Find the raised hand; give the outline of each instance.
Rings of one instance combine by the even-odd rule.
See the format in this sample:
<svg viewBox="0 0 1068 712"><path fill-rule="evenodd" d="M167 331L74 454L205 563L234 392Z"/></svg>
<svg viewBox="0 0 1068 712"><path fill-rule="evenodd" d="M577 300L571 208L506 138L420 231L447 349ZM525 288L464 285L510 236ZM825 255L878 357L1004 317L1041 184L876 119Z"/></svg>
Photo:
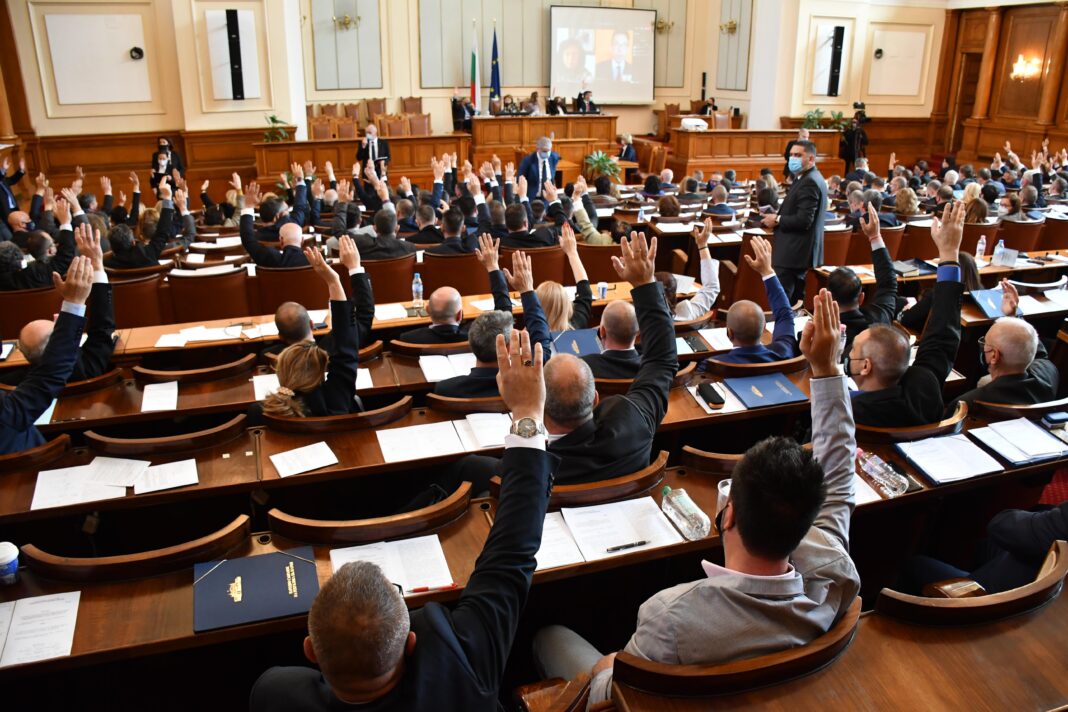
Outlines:
<svg viewBox="0 0 1068 712"><path fill-rule="evenodd" d="M946 204L941 220L936 214L931 229L931 236L939 251L940 262L958 262L959 248L962 240L965 211L964 203L960 201L954 201Z"/></svg>
<svg viewBox="0 0 1068 712"><path fill-rule="evenodd" d="M330 301L344 301L346 298L339 275L325 260L319 250L314 247L308 247L303 250L305 257L316 273L324 282L328 287Z"/></svg>
<svg viewBox="0 0 1068 712"><path fill-rule="evenodd" d="M300 163L295 162L291 164L291 172L293 175L295 180L299 181L303 181L305 176L304 171Z"/></svg>
<svg viewBox="0 0 1068 712"><path fill-rule="evenodd" d="M175 209L181 214L185 213L187 210L187 192L180 188L175 191L174 198Z"/></svg>
<svg viewBox="0 0 1068 712"><path fill-rule="evenodd" d="M360 267L361 263L360 256L353 239L348 234L343 234L339 239L339 250L341 262L350 272Z"/></svg>
<svg viewBox="0 0 1068 712"><path fill-rule="evenodd" d="M510 182L514 181L515 175L515 166L514 162L510 162L506 163L504 169L505 181Z"/></svg>
<svg viewBox="0 0 1068 712"><path fill-rule="evenodd" d="M399 181L399 192L406 195L412 195L412 187L410 179L406 176L402 176Z"/></svg>
<svg viewBox="0 0 1068 712"><path fill-rule="evenodd" d="M697 249L700 251L706 248L713 233L713 222L711 218L705 218L703 225L694 225L693 230L693 235Z"/></svg>
<svg viewBox="0 0 1068 712"><path fill-rule="evenodd" d="M67 271L65 279L61 278L57 272L52 273L53 282L55 287L65 301L75 304L85 304L91 291L93 280L93 267L92 262L88 257L76 256L72 261Z"/></svg>
<svg viewBox="0 0 1068 712"><path fill-rule="evenodd" d="M564 222L562 226L559 241L562 250L567 257L571 257L577 255L577 240L573 229L569 222Z"/></svg>
<svg viewBox="0 0 1068 712"><path fill-rule="evenodd" d="M169 177L165 176L160 181L158 188L159 196L160 200L170 200L172 196L172 189L169 183Z"/></svg>
<svg viewBox="0 0 1068 712"><path fill-rule="evenodd" d="M811 378L822 378L838 375L837 363L840 328L839 307L828 290L823 288L815 298L812 313L812 318L805 327L800 342L800 349L809 361Z"/></svg>
<svg viewBox="0 0 1068 712"><path fill-rule="evenodd" d="M244 207L249 208L255 208L259 205L260 199L260 187L255 181L249 183L244 192Z"/></svg>
<svg viewBox="0 0 1068 712"><path fill-rule="evenodd" d="M522 294L533 290L533 276L530 257L521 251L515 251L512 256L512 271L504 270L508 282L511 289Z"/></svg>
<svg viewBox="0 0 1068 712"><path fill-rule="evenodd" d="M303 175L310 176L316 173L316 168L311 160L305 160L302 165L303 171Z"/></svg>
<svg viewBox="0 0 1068 712"><path fill-rule="evenodd" d="M71 204L65 197L55 201L54 214L55 219L58 226L66 225L71 223ZM69 189L63 189L63 191L69 191Z"/></svg>
<svg viewBox="0 0 1068 712"><path fill-rule="evenodd" d="M629 238L623 237L620 244L622 256L612 256L613 267L621 279L630 283L633 287L637 287L654 282L655 260L657 245L657 238L653 236L651 243L647 243L644 235L632 230Z"/></svg>
<svg viewBox="0 0 1068 712"><path fill-rule="evenodd" d="M434 182L443 182L445 173L446 171L444 162L439 160L435 157L431 156L431 167L433 174L433 178Z"/></svg>
<svg viewBox="0 0 1068 712"><path fill-rule="evenodd" d="M320 178L316 178L313 182L310 189L312 197L315 199L321 199L325 192L324 184Z"/></svg>
<svg viewBox="0 0 1068 712"><path fill-rule="evenodd" d="M491 158L491 163L492 169L494 174L500 174L502 169L502 162L500 158L497 154L493 154Z"/></svg>
<svg viewBox="0 0 1068 712"><path fill-rule="evenodd" d="M479 174L483 177L488 180L492 180L495 175L494 166L489 162L483 162L480 167Z"/></svg>
<svg viewBox="0 0 1068 712"><path fill-rule="evenodd" d="M324 164L324 169L326 172L329 180L334 180L335 175L333 166L331 161L327 160Z"/></svg>
<svg viewBox="0 0 1068 712"><path fill-rule="evenodd" d="M337 190L340 202L351 202L354 197L354 193L352 185L348 180L342 179L337 182Z"/></svg>
<svg viewBox="0 0 1068 712"><path fill-rule="evenodd" d="M556 187L551 180L546 180L542 187L542 191L543 195L548 202L551 203L557 200L558 193Z"/></svg>
<svg viewBox="0 0 1068 712"><path fill-rule="evenodd" d="M83 223L75 228L74 233L76 244L80 254L85 257L90 259L94 271L103 271L103 253L101 245L101 238L99 230L94 231L88 223Z"/></svg>
<svg viewBox="0 0 1068 712"><path fill-rule="evenodd" d="M85 175L83 170L80 165L76 165L75 170L76 179L83 180Z"/></svg>
<svg viewBox="0 0 1068 712"><path fill-rule="evenodd" d="M72 188L61 188L61 194L67 203L70 210L75 210L75 206L79 206L77 194Z"/></svg>
<svg viewBox="0 0 1068 712"><path fill-rule="evenodd" d="M207 192L210 185L210 180L205 179L202 183L200 193L203 194Z"/></svg>
<svg viewBox="0 0 1068 712"><path fill-rule="evenodd" d="M100 183L103 195L112 195L112 183L109 177L103 175L100 179Z"/></svg>
<svg viewBox="0 0 1068 712"><path fill-rule="evenodd" d="M867 202L867 215L862 214L859 221L864 235L871 243L880 238L880 226L878 214L872 202Z"/></svg>
<svg viewBox="0 0 1068 712"><path fill-rule="evenodd" d="M291 185L288 176L286 172L279 173L279 176L281 185L287 190L291 189Z"/></svg>
<svg viewBox="0 0 1068 712"><path fill-rule="evenodd" d="M545 387L544 381L542 344L535 343L532 350L528 331L512 331L511 339L507 342L502 334L497 336L496 342L498 373L496 378L501 396L507 406L511 410L513 419L532 418L541 423L544 417Z"/></svg>
<svg viewBox="0 0 1068 712"><path fill-rule="evenodd" d="M125 206L127 198L125 192L120 189L118 196L118 199L116 205L119 206Z"/></svg>
<svg viewBox="0 0 1068 712"><path fill-rule="evenodd" d="M374 185L377 197L384 203L390 201L389 190L388 185L383 180L378 180Z"/></svg>
<svg viewBox="0 0 1068 712"><path fill-rule="evenodd" d="M576 181L573 184L573 189L572 200L576 203L582 202L581 201L582 196L588 192L588 187L584 177L580 174Z"/></svg>
<svg viewBox="0 0 1068 712"><path fill-rule="evenodd" d="M472 173L467 176L465 182L471 195L474 196L481 195L482 191L481 182L478 176Z"/></svg>
<svg viewBox="0 0 1068 712"><path fill-rule="evenodd" d="M1002 313L1006 316L1016 316L1019 303L1019 294L1016 286L1006 279L1003 278L1000 283L1002 290L1002 302L1001 307Z"/></svg>
<svg viewBox="0 0 1068 712"><path fill-rule="evenodd" d="M769 277L775 274L772 265L772 248L770 242L759 236L753 234L751 243L755 257L751 257L747 254L744 255L746 261L750 268L757 272L763 277Z"/></svg>
<svg viewBox="0 0 1068 712"><path fill-rule="evenodd" d="M522 175L520 175L517 182L517 191L520 196L524 196L528 195L528 183L526 177Z"/></svg>
<svg viewBox="0 0 1068 712"><path fill-rule="evenodd" d="M46 187L44 192L43 207L46 212L55 210L55 196L53 188L49 187Z"/></svg>
<svg viewBox="0 0 1068 712"><path fill-rule="evenodd" d="M36 193L39 195L44 195L45 189L48 187L49 183L45 174L39 173L36 177L35 181L36 183Z"/></svg>
<svg viewBox="0 0 1068 712"><path fill-rule="evenodd" d="M451 154L445 153L442 158L442 163L444 167L446 172L451 171L454 165L453 160Z"/></svg>
<svg viewBox="0 0 1068 712"><path fill-rule="evenodd" d="M489 274L499 270L499 239L494 239L490 234L482 233L479 237L479 246L475 251L477 258Z"/></svg>
<svg viewBox="0 0 1068 712"><path fill-rule="evenodd" d="M139 177L136 171L131 171L129 175L129 180L132 186L132 192L140 192L140 186Z"/></svg>

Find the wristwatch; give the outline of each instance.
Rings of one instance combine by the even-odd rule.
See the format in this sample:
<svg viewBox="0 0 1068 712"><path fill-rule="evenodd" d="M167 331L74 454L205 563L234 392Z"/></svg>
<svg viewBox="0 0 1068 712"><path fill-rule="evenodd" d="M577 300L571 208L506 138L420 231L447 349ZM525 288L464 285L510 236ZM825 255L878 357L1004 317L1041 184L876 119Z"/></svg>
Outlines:
<svg viewBox="0 0 1068 712"><path fill-rule="evenodd" d="M509 433L520 437L529 438L539 434L543 435L547 434L544 424L533 418L526 417L513 421Z"/></svg>

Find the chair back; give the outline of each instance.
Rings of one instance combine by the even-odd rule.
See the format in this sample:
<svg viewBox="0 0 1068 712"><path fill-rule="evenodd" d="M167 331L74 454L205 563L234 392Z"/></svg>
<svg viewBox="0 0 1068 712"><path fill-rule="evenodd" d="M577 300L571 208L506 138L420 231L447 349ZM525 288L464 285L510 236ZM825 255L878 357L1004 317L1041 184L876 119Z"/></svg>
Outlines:
<svg viewBox="0 0 1068 712"><path fill-rule="evenodd" d="M569 681L561 678L553 678L521 686L515 689L514 697L518 702L520 712L585 712L588 708L590 692L590 674L585 671ZM610 699L589 708L590 712L604 712L617 709Z"/></svg>
<svg viewBox="0 0 1068 712"><path fill-rule="evenodd" d="M329 303L329 292L323 281L315 272L311 266L283 268L272 268L259 266L256 271L259 296L259 309L261 313L274 313L279 306L286 302L296 302L310 309L317 309Z"/></svg>
<svg viewBox="0 0 1068 712"><path fill-rule="evenodd" d="M807 644L778 652L732 662L707 665L677 665L650 661L622 651L616 656L613 667L613 683L623 685L649 693L674 697L699 697L734 693L781 683L816 672L834 662L851 643L856 631L861 611L861 599L857 597L834 625L825 633Z"/></svg>
<svg viewBox="0 0 1068 712"><path fill-rule="evenodd" d="M982 236L986 236L986 241L984 254L992 254L998 239L999 227L997 224L975 223L965 223L963 227L963 235L960 250L971 254L975 257L982 257L982 255L976 255L975 253L978 241Z"/></svg>
<svg viewBox="0 0 1068 712"><path fill-rule="evenodd" d="M416 259L415 253L399 257L379 260L367 260L361 262L367 274L372 286L376 302L384 304L411 300L411 286L415 271ZM431 294L424 286L426 295Z"/></svg>
<svg viewBox="0 0 1068 712"><path fill-rule="evenodd" d="M1001 220L999 238L1004 240L1006 248L1013 249L1023 252L1032 252L1038 244L1040 235L1044 228L1045 222L1020 222Z"/></svg>
<svg viewBox="0 0 1068 712"><path fill-rule="evenodd" d="M481 413L508 413L510 410L501 397L490 397L468 398L442 396L435 393L428 393L426 397L426 404L437 411L462 414Z"/></svg>
<svg viewBox="0 0 1068 712"><path fill-rule="evenodd" d="M726 114L722 114L717 112L714 116L714 129L730 129L730 117Z"/></svg>
<svg viewBox="0 0 1068 712"><path fill-rule="evenodd" d="M533 277L535 285L547 280L551 280L563 284L565 280L565 256L561 247L555 246L518 250L514 248L501 248L501 264L511 266L512 256L516 251L522 251L530 258ZM566 273L570 275L570 269Z"/></svg>
<svg viewBox="0 0 1068 712"><path fill-rule="evenodd" d="M734 281L734 290L731 300L732 304L741 300L750 300L761 306L763 310L767 311L769 306L765 288L761 276L747 265L744 259L744 254L755 258L755 253L752 246L752 235L743 231L737 268ZM773 236L768 236L764 239L774 240Z"/></svg>
<svg viewBox="0 0 1068 712"><path fill-rule="evenodd" d="M252 313L247 292L247 272L243 269L236 269L230 272L202 276L196 275L172 275L168 277L176 322L180 323L205 321L238 317L244 317Z"/></svg>
<svg viewBox="0 0 1068 712"><path fill-rule="evenodd" d="M967 625L991 622L1036 609L1053 600L1061 591L1065 577L1068 573L1068 541L1058 540L1053 543L1035 580L1023 586L994 594L957 598L946 598L915 596L884 588L879 592L875 609L879 613L920 625L950 626Z"/></svg>
<svg viewBox="0 0 1068 712"><path fill-rule="evenodd" d="M196 563L221 558L248 539L251 533L251 521L249 515L241 514L224 527L203 537L172 546L133 554L98 557L70 557L51 554L31 544L22 545L21 549L25 563L34 572L51 579L70 581L111 581L152 576L188 568Z"/></svg>
<svg viewBox="0 0 1068 712"><path fill-rule="evenodd" d="M594 380L597 393L603 398L611 395L626 394L634 383L634 379L611 379L599 378ZM672 381L672 387L680 387L686 385L696 369L697 361L691 361L678 370Z"/></svg>
<svg viewBox="0 0 1068 712"><path fill-rule="evenodd" d="M904 236L906 226L901 225L893 228L881 228L880 234L887 248L889 254L892 260L897 260L902 253L901 246ZM870 244L866 246L868 256L860 263L867 263L871 261L870 254Z"/></svg>
<svg viewBox="0 0 1068 712"><path fill-rule="evenodd" d="M109 277L110 280L129 280L151 275L156 275L168 273L175 267L174 261L169 261L165 264L158 264L135 268L111 268L105 267L105 272Z"/></svg>
<svg viewBox="0 0 1068 712"><path fill-rule="evenodd" d="M113 305L116 327L121 329L160 325L170 322L165 318L161 308L160 291L163 279L160 273L132 279L112 282Z"/></svg>
<svg viewBox="0 0 1068 712"><path fill-rule="evenodd" d="M335 127L335 134L337 139L347 139L352 140L356 139L358 131L358 125L356 119L345 118L336 120Z"/></svg>
<svg viewBox="0 0 1068 712"><path fill-rule="evenodd" d="M665 103L665 112L667 116L672 116L681 114L679 103Z"/></svg>
<svg viewBox="0 0 1068 712"><path fill-rule="evenodd" d="M656 147L654 151L650 167L650 172L654 174L658 174L662 172L666 166L667 154L669 150L665 147Z"/></svg>
<svg viewBox="0 0 1068 712"><path fill-rule="evenodd" d="M421 344L395 340L391 340L390 345L390 351L394 354L417 358L426 355L447 355L471 352L470 344L467 340L449 343L427 344Z"/></svg>
<svg viewBox="0 0 1068 712"><path fill-rule="evenodd" d="M862 232L854 232L849 235L845 259L840 265L855 265L868 264L872 262L871 251L871 247L869 242ZM825 233L825 254L826 252L826 237L827 233ZM830 262L825 258L826 264L834 264Z"/></svg>
<svg viewBox="0 0 1068 712"><path fill-rule="evenodd" d="M150 369L137 365L132 368L132 372L136 381L144 383L159 383L175 381L182 383L199 383L227 378L251 371L255 365L257 358L256 354L248 354L238 360L223 364L206 368L166 371Z"/></svg>
<svg viewBox="0 0 1068 712"><path fill-rule="evenodd" d="M286 417L263 414L264 422L268 429L284 432L307 434L320 434L373 428L396 421L409 413L412 406L412 396L405 396L395 403L382 408L344 415L305 417Z"/></svg>
<svg viewBox="0 0 1068 712"><path fill-rule="evenodd" d="M0 474L19 471L36 470L44 469L45 465L59 459L71 451L71 439L69 434L63 434L53 439L33 448L8 454L0 455Z"/></svg>
<svg viewBox="0 0 1068 712"><path fill-rule="evenodd" d="M355 122L358 122L360 118L360 107L359 103L343 103L342 108L345 116L351 119Z"/></svg>
<svg viewBox="0 0 1068 712"><path fill-rule="evenodd" d="M400 101L402 113L411 114L422 114L422 97L401 97Z"/></svg>
<svg viewBox="0 0 1068 712"><path fill-rule="evenodd" d="M461 295L473 295L485 293L488 289L488 278L485 270L474 253L457 255L441 255L425 253L420 270L425 294L430 294L439 287L450 286L458 290Z"/></svg>
<svg viewBox="0 0 1068 712"><path fill-rule="evenodd" d="M850 264L847 260L849 249L855 233L843 230L829 230L824 232L824 265L839 266ZM870 250L869 246L869 254L867 259L862 261L862 263L871 263ZM866 244L868 240L861 235Z"/></svg>
<svg viewBox="0 0 1068 712"><path fill-rule="evenodd" d="M432 505L400 514L361 520L322 520L299 517L284 512L276 507L268 511L269 528L274 533L297 541L329 546L388 540L418 535L425 535L439 530L467 514L471 497L471 482L463 482L449 497Z"/></svg>
<svg viewBox="0 0 1068 712"><path fill-rule="evenodd" d="M409 125L406 117L397 117L389 116L384 119L382 127L382 136L398 137L409 135Z"/></svg>
<svg viewBox="0 0 1068 712"><path fill-rule="evenodd" d="M969 409L966 402L960 401L953 414L945 419L932 423L908 427L880 427L856 424L856 439L861 442L874 443L909 442L937 436L951 434L959 432L968 413Z"/></svg>
<svg viewBox="0 0 1068 712"><path fill-rule="evenodd" d="M1039 283L1031 282L1024 282L1011 279L1007 280L1017 288L1019 294L1040 294L1054 290L1063 290L1068 282L1068 275L1061 275L1058 279L1052 282Z"/></svg>
<svg viewBox="0 0 1068 712"><path fill-rule="evenodd" d="M122 370L118 368L113 369L93 378L70 382L58 393L59 397L65 397L85 394L109 387L123 380ZM10 392L16 390L17 385L0 384L0 392Z"/></svg>
<svg viewBox="0 0 1068 712"><path fill-rule="evenodd" d="M320 116L337 117L339 114L339 108L337 103L319 104Z"/></svg>
<svg viewBox="0 0 1068 712"><path fill-rule="evenodd" d="M689 113L694 115L699 114L705 103L703 99L691 99Z"/></svg>
<svg viewBox="0 0 1068 712"><path fill-rule="evenodd" d="M710 309L708 312L694 319L674 322L675 334L682 334L701 329L706 327L715 317L716 313L716 309Z"/></svg>
<svg viewBox="0 0 1068 712"><path fill-rule="evenodd" d="M615 256L620 256L620 246L616 244L608 245L591 245L580 241L577 245L578 254L587 272L589 280L593 285L600 281L613 282L619 278L615 270L611 258Z"/></svg>
<svg viewBox="0 0 1068 712"><path fill-rule="evenodd" d="M794 373L805 369L808 364L807 359L803 354L792 358L762 363L732 363L719 360L714 357L709 358L706 362L706 372L726 378L755 376L773 373Z"/></svg>
<svg viewBox="0 0 1068 712"><path fill-rule="evenodd" d="M1030 420L1037 420L1050 413L1068 410L1068 397L1034 404L1019 405L1015 404L996 403L978 400L973 402L972 407L976 413L981 413L1006 419L1026 418Z"/></svg>
<svg viewBox="0 0 1068 712"><path fill-rule="evenodd" d="M85 431L83 435L90 449L100 454L119 457L147 455L151 456L185 452L209 447L231 441L245 432L247 416L243 413L220 425L196 432L153 438L118 438L101 435L91 430Z"/></svg>
<svg viewBox="0 0 1068 712"><path fill-rule="evenodd" d="M700 450L688 445L683 447L680 464L689 470L714 477L717 481L729 478L738 462L743 458L743 454L720 453ZM802 447L811 451L811 443L807 443Z"/></svg>
<svg viewBox="0 0 1068 712"><path fill-rule="evenodd" d="M384 98L364 99L364 105L366 109L368 121L375 123L379 115L386 114L386 99Z"/></svg>
<svg viewBox="0 0 1068 712"><path fill-rule="evenodd" d="M906 260L916 258L923 260L938 257L938 250L931 237L931 226L908 223L905 227L903 238L899 251L901 258Z"/></svg>
<svg viewBox="0 0 1068 712"><path fill-rule="evenodd" d="M415 113L408 117L409 134L413 136L426 136L431 134L431 123L429 114Z"/></svg>
<svg viewBox="0 0 1068 712"><path fill-rule="evenodd" d="M1068 249L1068 219L1064 218L1055 218L1051 216L1047 216L1037 247L1041 250L1057 250Z"/></svg>
<svg viewBox="0 0 1068 712"><path fill-rule="evenodd" d="M335 122L333 117L322 115L309 119L309 135L312 140L327 140L335 138Z"/></svg>
<svg viewBox="0 0 1068 712"><path fill-rule="evenodd" d="M60 294L53 286L39 289L0 291L0 339L16 339L23 326L34 320L50 320L59 311L63 301Z"/></svg>

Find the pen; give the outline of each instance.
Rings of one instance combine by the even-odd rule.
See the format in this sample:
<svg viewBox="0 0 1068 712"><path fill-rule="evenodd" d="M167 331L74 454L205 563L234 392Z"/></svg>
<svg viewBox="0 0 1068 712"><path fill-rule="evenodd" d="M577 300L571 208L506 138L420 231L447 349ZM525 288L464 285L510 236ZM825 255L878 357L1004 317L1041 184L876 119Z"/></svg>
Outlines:
<svg viewBox="0 0 1068 712"><path fill-rule="evenodd" d="M646 540L642 540L634 542L610 547L606 549L606 553L613 553L621 551L646 545L650 542Z"/></svg>
<svg viewBox="0 0 1068 712"><path fill-rule="evenodd" d="M443 591L457 588L459 586L454 582L447 585L438 587L432 587L424 586L408 589L405 593L421 593Z"/></svg>

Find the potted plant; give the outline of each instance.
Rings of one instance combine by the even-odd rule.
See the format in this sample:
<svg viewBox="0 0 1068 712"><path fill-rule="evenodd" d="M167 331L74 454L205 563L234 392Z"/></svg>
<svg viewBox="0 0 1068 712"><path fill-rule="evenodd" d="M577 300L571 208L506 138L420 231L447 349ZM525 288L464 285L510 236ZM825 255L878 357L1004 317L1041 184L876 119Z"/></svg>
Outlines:
<svg viewBox="0 0 1068 712"><path fill-rule="evenodd" d="M289 135L286 127L286 123L273 114L265 117L269 128L264 131L263 138L263 142L283 142L289 139Z"/></svg>
<svg viewBox="0 0 1068 712"><path fill-rule="evenodd" d="M584 161L588 179L593 180L602 175L606 176L614 180L620 175L621 170L619 165L610 155L603 151L597 150L587 156Z"/></svg>

